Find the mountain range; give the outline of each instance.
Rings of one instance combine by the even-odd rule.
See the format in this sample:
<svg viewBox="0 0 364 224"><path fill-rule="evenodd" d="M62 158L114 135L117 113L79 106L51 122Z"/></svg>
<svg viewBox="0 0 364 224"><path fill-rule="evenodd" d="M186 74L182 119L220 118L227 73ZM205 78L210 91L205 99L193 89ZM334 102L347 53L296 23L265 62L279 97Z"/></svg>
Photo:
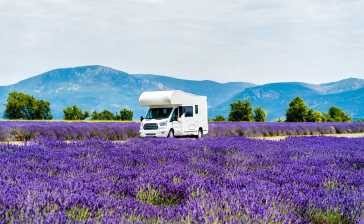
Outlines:
<svg viewBox="0 0 364 224"><path fill-rule="evenodd" d="M57 119L62 119L64 108L71 105L79 105L82 109L90 111L96 110L100 111L106 109L116 112L125 107L132 109L136 119L147 111L138 105L138 97L145 90L159 90L178 89L200 95L208 96L209 116L223 115L227 116L231 102L244 99L251 101L254 106L261 106L267 111L270 121L284 116L286 110L290 100L297 96L301 96L309 106L317 110L326 111L329 107L334 105L342 108L355 118L364 118L364 79L351 78L335 82L320 84L312 84L296 82L284 83L273 83L262 85L256 85L252 83L238 82L221 83L207 80L199 81L179 79L166 76L147 74L132 74L98 65L56 69L24 80L12 85L0 86L0 116L2 116L8 93L12 91L21 91L51 102L52 115Z"/></svg>

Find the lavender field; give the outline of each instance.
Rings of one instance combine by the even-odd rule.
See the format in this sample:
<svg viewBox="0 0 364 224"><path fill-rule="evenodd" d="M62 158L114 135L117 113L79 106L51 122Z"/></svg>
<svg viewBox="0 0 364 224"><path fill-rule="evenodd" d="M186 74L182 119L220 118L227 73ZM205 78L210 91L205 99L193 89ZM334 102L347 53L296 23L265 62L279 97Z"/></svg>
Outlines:
<svg viewBox="0 0 364 224"><path fill-rule="evenodd" d="M138 139L139 123L78 123L50 122L0 122L0 216L0 223L212 223L315 223L320 224L359 223L364 220L364 138L355 139L328 137L290 137L283 141L269 141L248 139L243 137L295 135L310 135L364 132L364 123L210 123L210 135L199 141L191 138L171 139ZM24 141L24 145L7 144L8 141ZM121 142L117 140L129 140Z"/></svg>
<svg viewBox="0 0 364 224"><path fill-rule="evenodd" d="M42 122L2 121L0 124L0 141L26 141L39 138L43 138L55 140L83 140L95 138L106 140L124 140L139 136L139 123L101 122ZM272 122L260 123L234 122L211 122L209 125L209 136L214 137L239 136L251 137L272 136L307 135L333 134L354 133L359 133L364 132L364 122L352 123L276 123Z"/></svg>
<svg viewBox="0 0 364 224"><path fill-rule="evenodd" d="M31 142L24 146L0 145L0 223L70 223L74 222L89 223L359 223L363 221L364 197L364 138L353 139L326 137L297 137L278 142L248 139L239 137L212 137L201 140L183 139L132 139L123 144L119 144L102 140L88 140L69 143L62 141L41 139L36 142Z"/></svg>

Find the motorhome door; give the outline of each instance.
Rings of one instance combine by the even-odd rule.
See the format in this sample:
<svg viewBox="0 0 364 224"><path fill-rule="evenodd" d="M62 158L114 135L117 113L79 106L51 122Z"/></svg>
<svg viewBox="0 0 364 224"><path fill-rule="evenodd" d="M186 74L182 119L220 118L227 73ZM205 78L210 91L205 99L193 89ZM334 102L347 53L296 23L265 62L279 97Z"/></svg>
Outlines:
<svg viewBox="0 0 364 224"><path fill-rule="evenodd" d="M182 127L184 134L195 134L196 130L197 130L196 125L197 127L197 123L195 122L193 110L193 106L180 106L179 109L181 117L182 123Z"/></svg>
<svg viewBox="0 0 364 224"><path fill-rule="evenodd" d="M174 134L177 135L182 135L183 133L182 127L182 123L178 120L179 115L178 112L178 108L175 108L173 112L171 117L172 127L174 131Z"/></svg>

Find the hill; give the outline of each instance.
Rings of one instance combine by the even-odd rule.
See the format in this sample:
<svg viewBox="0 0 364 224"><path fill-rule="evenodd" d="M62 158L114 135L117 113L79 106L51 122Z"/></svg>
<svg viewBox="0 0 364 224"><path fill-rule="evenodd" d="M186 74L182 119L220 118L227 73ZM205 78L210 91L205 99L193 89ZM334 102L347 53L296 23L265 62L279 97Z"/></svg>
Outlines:
<svg viewBox="0 0 364 224"><path fill-rule="evenodd" d="M11 91L21 91L46 100L50 101L54 117L60 119L63 115L63 108L75 104L80 106L86 110L100 110L107 109L116 112L122 107L127 107L135 110L135 119L145 113L145 108L141 108L138 104L138 98L141 92L148 90L179 89L197 94L206 95L209 99L209 107L214 107L222 103L247 87L253 86L253 84L247 83L221 83L210 81L199 81L185 80L156 75L134 75L103 66L94 65L71 68L58 69L47 72L22 81L13 85L0 87L0 110L3 114L7 94Z"/></svg>
<svg viewBox="0 0 364 224"><path fill-rule="evenodd" d="M328 108L334 105L342 108L349 113L355 118L360 118L364 117L364 80L358 79L346 79L337 82L315 85L304 83L276 83L248 88L244 90L220 105L212 109L212 116L219 114L227 115L230 108L230 104L235 101L244 99L251 101L254 106L262 106L268 113L268 118L271 120L275 120L284 116L289 103L294 97L298 96L302 97L309 106L319 111L326 112Z"/></svg>
<svg viewBox="0 0 364 224"><path fill-rule="evenodd" d="M166 76L147 74L132 74L98 65L69 68L57 69L33 77L12 85L0 87L0 116L2 116L7 95L11 91L21 91L50 101L53 114L56 119L61 119L63 115L63 109L67 106L76 104L89 111L106 109L116 112L122 107L132 108L135 112L135 119L144 114L146 109L138 106L138 98L141 92L148 90L157 90L178 89L208 97L210 117L220 114L227 116L230 104L238 99L248 99L256 106L262 106L268 112L270 121L283 116L290 100L297 96L301 96L312 107L321 111L326 111L330 106L335 105L341 107L356 118L364 118L364 79L350 78L335 82L320 84L313 84L296 82L284 83L272 83L258 86L250 83L240 82L220 83L207 80L200 81L179 79Z"/></svg>

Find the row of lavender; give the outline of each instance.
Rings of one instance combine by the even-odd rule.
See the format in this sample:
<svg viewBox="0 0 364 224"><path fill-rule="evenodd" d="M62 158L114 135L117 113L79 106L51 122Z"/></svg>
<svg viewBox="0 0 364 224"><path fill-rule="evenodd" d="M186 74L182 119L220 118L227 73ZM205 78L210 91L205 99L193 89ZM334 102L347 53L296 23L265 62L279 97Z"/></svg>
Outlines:
<svg viewBox="0 0 364 224"><path fill-rule="evenodd" d="M117 144L100 140L84 141L67 144L62 141L48 141L26 146L0 145L0 223L71 223L75 222L126 223L360 223L364 217L360 217L364 207L364 139L352 139L321 137L312 137L290 138L286 141L276 142L256 140L234 137L223 137L192 141L185 139L133 139L124 144Z"/></svg>
<svg viewBox="0 0 364 224"><path fill-rule="evenodd" d="M323 123L313 122L301 122L299 123L293 122L229 122L214 122L209 124L210 131L209 135L214 137L223 136L245 136L249 137L272 136L281 136L304 135L336 134L353 133L359 133L364 132L364 122L327 122Z"/></svg>
<svg viewBox="0 0 364 224"><path fill-rule="evenodd" d="M8 122L0 122L0 141L23 141L41 137L50 139L65 140L82 140L94 138L98 138L106 140L124 140L129 138L138 137L139 123L98 123L76 122L72 123L68 122ZM249 137L266 136L305 135L334 134L339 133L353 133L364 132L364 123L275 123L256 123L234 122L212 122L209 126L209 136L215 137L224 136L245 136Z"/></svg>
<svg viewBox="0 0 364 224"><path fill-rule="evenodd" d="M139 127L139 123L105 122L39 122L5 121L0 123L0 141L25 141L38 138L43 138L57 140L82 140L95 138L107 140L124 140L138 136Z"/></svg>

